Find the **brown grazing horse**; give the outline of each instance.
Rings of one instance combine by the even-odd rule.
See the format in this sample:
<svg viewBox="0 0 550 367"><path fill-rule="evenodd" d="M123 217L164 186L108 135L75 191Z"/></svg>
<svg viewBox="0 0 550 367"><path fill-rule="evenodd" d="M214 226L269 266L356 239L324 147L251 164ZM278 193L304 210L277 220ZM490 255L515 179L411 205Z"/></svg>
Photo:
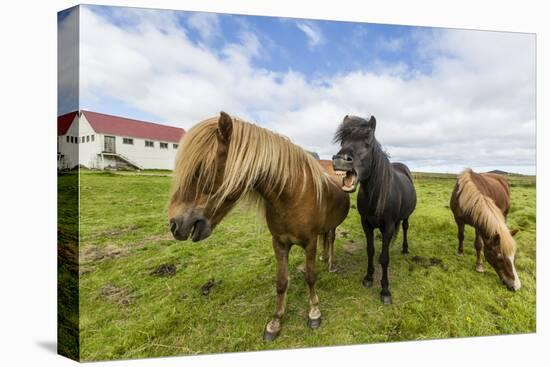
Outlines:
<svg viewBox="0 0 550 367"><path fill-rule="evenodd" d="M479 174L468 168L459 175L451 197L450 204L458 229L458 245L457 254L463 256L464 226L467 224L475 228L475 246L477 254L476 270L483 273L483 264L481 256L482 249L485 257L495 270L505 285L510 289L515 291L521 288L521 283L517 274L514 263L516 250L516 243L513 237L517 232L517 230L510 231L506 224L506 219L510 206L510 191L506 178L497 174L485 173Z"/></svg>
<svg viewBox="0 0 550 367"><path fill-rule="evenodd" d="M321 235L320 239L323 245L323 250L319 260L328 260L328 271L333 272L338 271L334 264L334 243L336 235L336 229L331 229L331 230ZM334 171L333 167L332 160L318 160L319 163L323 168L335 182L338 186L342 181L344 175L340 172ZM340 206L349 208L350 204L350 199L347 193L343 198L343 200Z"/></svg>
<svg viewBox="0 0 550 367"><path fill-rule="evenodd" d="M275 313L264 329L264 340L272 340L279 334L285 307L288 282L288 254L292 245L297 244L304 248L306 260L305 280L309 288L309 303L308 324L309 328L319 328L321 321L319 300L315 290L316 275L315 270L317 239L319 235L335 229L345 218L349 208L341 205L345 200L345 195L323 170L316 160L288 139L261 127L233 118L221 111L221 116L208 119L197 124L183 137L177 154L173 186L168 211L171 232L177 240L199 241L208 237L219 223L243 196L250 193L257 193L264 203L266 221L272 237L272 243L276 259L276 302Z"/></svg>

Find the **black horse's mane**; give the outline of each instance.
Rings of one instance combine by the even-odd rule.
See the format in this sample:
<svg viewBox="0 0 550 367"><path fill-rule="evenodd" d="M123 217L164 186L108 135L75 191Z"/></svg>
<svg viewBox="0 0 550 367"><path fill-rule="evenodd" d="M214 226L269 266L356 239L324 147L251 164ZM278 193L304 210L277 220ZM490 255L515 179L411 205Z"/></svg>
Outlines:
<svg viewBox="0 0 550 367"><path fill-rule="evenodd" d="M334 139L334 143L340 143L347 140L362 140L366 142L370 141L371 148L367 161L361 162L368 174L366 179L361 183L371 199L372 203L376 203L374 209L374 213L377 217L382 214L391 188L392 176L392 167L387 153L383 150L381 145L376 139L374 135L374 126L370 126L371 121L355 116L346 116L345 121L340 125L335 134ZM371 208L373 204L368 204Z"/></svg>
<svg viewBox="0 0 550 367"><path fill-rule="evenodd" d="M369 139L370 134L373 134L372 128L368 126L368 121L360 117L354 116L346 116L344 122L340 124L335 134L333 139L334 143L340 143L345 140L358 140Z"/></svg>

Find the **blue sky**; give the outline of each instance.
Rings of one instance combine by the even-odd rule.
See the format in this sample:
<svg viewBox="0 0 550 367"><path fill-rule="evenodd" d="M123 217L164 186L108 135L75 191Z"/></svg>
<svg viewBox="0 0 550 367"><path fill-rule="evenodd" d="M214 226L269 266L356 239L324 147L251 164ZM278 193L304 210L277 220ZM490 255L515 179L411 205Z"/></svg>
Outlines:
<svg viewBox="0 0 550 367"><path fill-rule="evenodd" d="M95 6L80 6L80 108L187 127L223 110L289 136L295 142L328 158L336 148L331 142L332 133L345 114L375 115L380 122L377 136L391 155L418 170L457 171L467 166L534 172L535 103L534 35L346 22ZM74 103L60 98L58 107L60 113L75 109ZM499 145L498 141L515 138L508 155ZM523 126L519 135L512 122L506 123L506 115ZM70 21L70 13L59 16L60 33L63 23Z"/></svg>

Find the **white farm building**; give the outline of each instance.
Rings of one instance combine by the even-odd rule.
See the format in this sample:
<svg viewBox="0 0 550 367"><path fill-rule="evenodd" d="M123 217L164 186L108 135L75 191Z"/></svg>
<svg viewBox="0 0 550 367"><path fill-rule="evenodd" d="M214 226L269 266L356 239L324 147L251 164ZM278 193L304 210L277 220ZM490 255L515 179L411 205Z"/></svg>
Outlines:
<svg viewBox="0 0 550 367"><path fill-rule="evenodd" d="M119 169L123 168L144 169L173 169L175 157L180 139L185 133L184 129L165 125L88 111L81 110L66 114L58 117L58 169L70 169L78 165L96 169Z"/></svg>

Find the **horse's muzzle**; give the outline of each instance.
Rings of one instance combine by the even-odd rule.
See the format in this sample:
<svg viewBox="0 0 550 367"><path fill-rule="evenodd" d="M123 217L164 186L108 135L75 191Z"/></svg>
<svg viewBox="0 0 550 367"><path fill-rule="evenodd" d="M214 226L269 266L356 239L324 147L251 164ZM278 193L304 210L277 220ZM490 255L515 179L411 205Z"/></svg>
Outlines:
<svg viewBox="0 0 550 367"><path fill-rule="evenodd" d="M184 218L174 218L170 220L170 228L171 232L176 240L185 241L191 236L191 240L194 242L200 241L209 237L212 232L212 229L208 219L204 218L191 217L193 218L182 219Z"/></svg>
<svg viewBox="0 0 550 367"><path fill-rule="evenodd" d="M332 158L333 169L336 171L349 171L353 170L353 158L350 156L346 154L340 155L339 153L338 155L334 155Z"/></svg>

